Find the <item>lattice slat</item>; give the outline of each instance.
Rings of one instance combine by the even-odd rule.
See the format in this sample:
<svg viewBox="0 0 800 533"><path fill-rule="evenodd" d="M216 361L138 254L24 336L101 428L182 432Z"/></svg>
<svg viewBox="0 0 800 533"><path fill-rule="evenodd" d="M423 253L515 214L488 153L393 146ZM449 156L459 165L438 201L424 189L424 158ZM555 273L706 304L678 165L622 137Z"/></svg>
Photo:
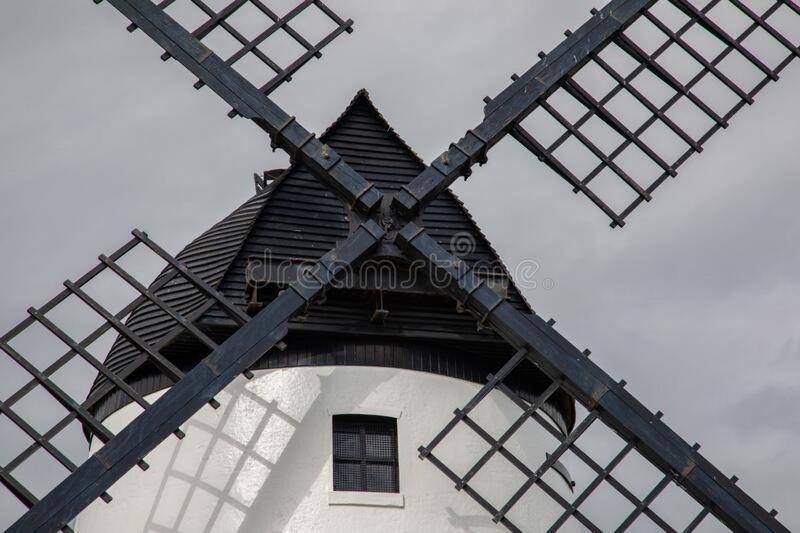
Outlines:
<svg viewBox="0 0 800 533"><path fill-rule="evenodd" d="M670 472L661 476L641 498L622 480L616 477L620 466L634 454L641 458L632 439L619 435L620 448L604 466L601 458L594 456L602 437L590 433L590 429L598 425L609 431L600 418L597 406L588 406L584 417L567 434L550 419L542 409L547 399L561 389L562 383L556 380L532 401L523 400L504 382L519 367L534 360L522 349L494 375L489 375L485 386L463 407L455 410L453 419L428 444L419 448L421 458L429 461L453 481L457 490L463 491L488 512L494 521L515 532L527 531L525 524L512 516L523 498L535 487L543 492L563 510L547 527L550 532L557 531L573 520L589 531L598 532L608 531L611 526L608 517L594 518L602 513L606 503L588 502L601 487L618 495L628 505L611 508L618 514L613 525L614 531L625 531L634 526L641 530L692 531L708 518L710 509L699 501L696 507L697 512L688 517L668 505L657 508L659 499L669 486L681 486L682 472ZM499 456L519 470L525 479L503 503L491 503L492 495L483 494L472 483L475 477L486 469L485 475L492 476L490 458ZM463 473L458 473L441 459L439 452L447 456L447 436L463 423L490 447ZM529 420L541 428L541 434L549 436L555 443L540 463L532 464L519 458L508 448L508 444ZM518 416L497 438L481 425L490 421L472 415L484 400L497 400L497 395L507 396L519 409ZM578 466L590 473L571 486L572 496L568 498L545 478L549 471L563 479L568 470ZM607 492L600 498L605 502L609 497ZM663 413L657 412L654 417L659 420Z"/></svg>
<svg viewBox="0 0 800 533"><path fill-rule="evenodd" d="M190 33L257 87L263 94L268 95L278 88L282 83L291 81L292 75L313 58L320 58L324 47L344 32L351 33L353 21L342 19L321 0L304 0L280 17L270 6L268 0L238 0L219 2L207 0L163 0L156 5L186 28ZM317 19L310 25L317 37L305 36L291 25L304 17ZM298 50L290 54L291 59L277 60L271 54L293 43ZM289 43L269 43L270 38L277 42L277 36L291 39ZM198 90L206 84L199 79L194 85ZM160 56L166 61L172 57L168 51ZM134 32L137 28L136 24L130 24L127 29ZM231 111L229 116L235 116L237 112Z"/></svg>
<svg viewBox="0 0 800 533"><path fill-rule="evenodd" d="M631 212L643 202L651 201L654 191L694 153L699 152L713 134L729 125L731 118L746 104L750 104L768 82L777 80L780 73L799 54L800 22L797 6L790 0L777 0L760 15L745 0L712 0L699 9L689 0L659 0L640 13L627 28L611 37L608 42L591 54L587 63L560 83L539 104L539 111L513 127L511 133L519 142L573 186L575 192L583 192L612 219L612 226L622 226ZM756 31L763 32L763 38L785 52L779 60L759 57L756 44L749 39ZM618 144L604 150L598 147L599 141L610 137L608 132L592 132L590 121L598 119L620 137ZM725 26L727 20L737 14L750 24L734 37ZM621 72L610 58L624 56L636 65L629 73ZM634 107L648 118L637 124L625 123L620 114L632 113ZM699 131L690 131L684 124L706 116L708 124ZM612 84L611 89L593 90L584 84L600 85L598 75ZM549 143L542 132L555 127L563 132ZM642 34L663 42L648 52ZM702 84L709 83L709 78L715 79L713 95L702 93ZM791 35L776 30L778 22L793 30ZM757 80L746 85L738 79L758 74ZM589 169L581 168L580 161L594 161ZM670 54L683 53L680 60L670 61ZM670 93L664 102L656 101L663 92ZM579 117L571 120L566 117L577 112ZM615 184L606 176L614 176L620 185ZM687 70L694 73L683 82ZM725 19L717 23L715 15ZM719 102L730 102L721 108ZM673 22L682 17L684 23Z"/></svg>
<svg viewBox="0 0 800 533"><path fill-rule="evenodd" d="M144 410L151 406L126 379L147 364L149 369L157 369L174 383L185 375L160 351L180 334L188 334L211 350L217 347L216 343L197 327L194 321L214 304L227 312L232 319L241 325L250 318L178 260L172 257L142 232L134 230L134 238L110 255L100 255L98 265L74 282L66 281L64 290L39 308L29 308L28 317L0 338L0 350L5 356L0 364L3 373L13 375L22 370L28 377L22 386L4 393L0 406L0 418L9 422L20 431L16 439L27 436L27 444L0 467L0 482L7 491L0 499L14 497L28 509L40 501L33 484L53 485L59 481L59 472L52 468L42 469L35 480L19 480L17 472L30 468L36 469L42 459L38 454L45 453L63 467L62 478L79 468L64 447L83 447L80 442L61 442L65 429L75 423L81 425L85 437L99 439L103 444L115 436L96 415L93 408L99 400L117 391ZM148 303L160 309L174 324L172 332L153 344L139 337L126 323L134 310ZM90 351L104 335L114 333L137 348L139 356L130 364L118 372L108 367ZM59 385L59 372L77 361L84 362L103 379L87 398L71 394ZM35 417L33 413L17 412L31 394L36 394L35 402L49 397L63 407L65 415L41 430L32 421ZM187 314L170 306L161 295L178 283L189 284L210 302ZM139 295L114 313L108 306L119 302L100 303L112 280L132 289ZM156 280L138 279L123 263L134 258L133 267L156 261L166 266ZM39 352L54 338L65 351L62 355L47 363ZM102 322L79 340L69 329L76 330L78 323L95 323L97 316ZM92 287L104 276L104 291ZM174 435L183 439L183 431L175 428ZM101 497L108 503L111 496L104 492ZM68 313L60 312L61 307L69 304ZM215 408L220 404L213 399L208 402ZM143 460L138 465L145 470L148 466ZM5 436L12 442L14 434Z"/></svg>
<svg viewBox="0 0 800 533"><path fill-rule="evenodd" d="M441 290L518 350L514 356L469 400L428 444L419 448L420 458L428 460L490 515L493 520L514 531L583 527L592 531L658 530L675 531L715 525L739 531L789 531L774 518L776 511L767 512L753 500L699 453L699 445L689 445L661 420L663 414L651 412L626 390L626 382L615 380L589 359L589 351L580 351L539 316L520 312L483 282L477 274L464 265L413 222L399 232L397 243L411 259L420 261L440 283ZM510 385L531 370L531 365L546 374L551 384L534 397L522 398ZM572 398L580 416L568 417L567 423L548 409L547 399L556 393ZM465 433L485 442L464 444ZM496 483L482 484L481 480L491 480Z"/></svg>

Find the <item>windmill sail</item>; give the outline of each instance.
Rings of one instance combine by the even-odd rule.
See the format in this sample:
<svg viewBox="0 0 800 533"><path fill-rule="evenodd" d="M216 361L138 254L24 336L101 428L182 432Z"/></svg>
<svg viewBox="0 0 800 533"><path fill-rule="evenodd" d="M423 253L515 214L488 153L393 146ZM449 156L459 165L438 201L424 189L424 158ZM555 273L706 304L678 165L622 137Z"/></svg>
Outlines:
<svg viewBox="0 0 800 533"><path fill-rule="evenodd" d="M693 154L701 151L712 134L727 127L734 116L800 54L800 7L791 0L769 1L763 11L741 0L712 0L699 7L691 0L613 0L600 11L592 10L593 17L548 54L540 53L541 60L494 98L486 98L485 119L442 156L396 201L397 208L412 212L460 175L469 175L471 165L484 161L487 149L509 134L570 184L576 193L582 192L610 218L613 226L621 226L636 207L652 199L653 192Z"/></svg>
<svg viewBox="0 0 800 533"><path fill-rule="evenodd" d="M202 1L180 2L173 0L162 0L156 6L189 31L191 35L256 87L265 95L269 95L283 83L291 81L292 75L310 60L322 57L322 49L344 32L351 33L353 21L342 19L321 0L304 0L282 15L277 14L267 3L260 0L235 0L214 8ZM293 28L297 22L314 31L315 36L305 36ZM136 11L136 3L114 3L121 8ZM205 85L205 80L201 79L194 85L198 90ZM167 50L161 57L165 61L173 57ZM127 27L132 32L139 28L135 22Z"/></svg>
<svg viewBox="0 0 800 533"><path fill-rule="evenodd" d="M3 374L18 376L20 371L25 371L24 385L4 393L0 410L14 425L4 429L4 440L11 456L0 470L0 483L27 508L35 506L49 489L78 468L81 461L72 459L68 449L70 435L82 431L104 443L114 437L92 409L94 401L71 389L71 381L86 377L79 368L97 371L104 383L96 393L105 395L115 390L145 410L151 406L127 381L133 372L145 365L150 365L172 383L180 381L185 374L160 352L163 345L151 345L130 329L125 318L146 302L165 310L174 325L171 337L186 333L212 350L218 345L193 324L201 308L176 308L172 305L170 293L176 286L187 284L242 325L250 318L178 260L170 256L144 233L134 230L134 238L113 253L100 256L99 264L74 282L65 281L65 289L38 309L30 308L28 317L0 338L0 352L4 353ZM102 340L108 333L122 335L138 348L139 358L126 372L119 372L102 362ZM149 287L129 271L126 261L139 268L159 261L167 267ZM100 304L102 293L121 294L125 284L139 295L121 305L118 298ZM37 410L49 410L45 421ZM137 461L141 468L148 468L141 458ZM104 490L102 496L105 501L112 501ZM180 439L182 435L177 426L173 430ZM31 468L40 471L31 478Z"/></svg>
<svg viewBox="0 0 800 533"><path fill-rule="evenodd" d="M591 531L683 531L728 529L744 532L789 532L775 519L776 511L767 512L735 485L738 478L725 476L699 453L699 445L690 446L662 421L663 413L650 411L625 389L626 382L614 380L553 328L554 322L520 312L493 292L475 274L412 223L400 232L401 247L413 258L424 262L443 283L444 291L472 312L482 324L491 325L517 352L501 369L487 377L486 385L466 404L454 410L455 415L429 443L419 447L420 457L431 462L453 482L457 490L463 491L488 512L494 521L515 532L585 528ZM541 410L551 396L564 391L582 407L582 418L566 432ZM534 399L522 399L507 385L525 365L532 365L552 379L550 386ZM531 430L531 425L543 428L552 438L544 457L526 458L507 445L516 433ZM526 524L515 516L528 498L535 502L543 494L562 509L550 523ZM499 395L507 397L517 408L518 417L505 424L480 415L481 403ZM448 436L465 427L483 446L467 460L448 449ZM500 463L513 465L516 476L508 476L508 493L489 497L480 486L497 471ZM553 488L555 479L566 477L562 460L580 481L567 477L575 490L566 497ZM679 501L685 490L695 501Z"/></svg>
<svg viewBox="0 0 800 533"><path fill-rule="evenodd" d="M5 353L4 371L28 374L23 387L11 391L0 404L0 410L13 424L5 438L14 456L0 470L0 483L28 510L8 531L40 531L71 530L67 524L83 509L98 497L108 502L113 498L106 491L133 466L148 469L144 456L170 435L185 437L179 426L207 403L216 408L220 405L213 397L239 374L252 377L249 368L271 349L282 346L287 320L304 309L329 285L340 270L360 260L377 245L383 230L369 222L356 231L348 241L304 270L300 278L277 298L269 308L252 319L179 259L172 257L141 231L133 231L134 238L110 256L100 256L100 264L75 282L65 281L65 290L38 309L30 308L29 317L0 338L0 352ZM92 411L99 396L118 392L141 407L144 411L115 435ZM123 368L113 368L87 349L107 331L113 331L136 348L139 358ZM77 314L96 314L102 321L79 341L48 316L71 297L83 302ZM176 326L153 345L140 336L128 316L143 305L155 306L166 314ZM119 263L142 244L166 263L166 268L148 289ZM93 294L85 287L103 273L113 273L141 295L123 306L100 303L100 294ZM185 334L211 351L202 361L185 372L176 366L164 350L180 334ZM241 327L219 345L195 324L200 315L214 305ZM174 386L152 405L127 381L145 365ZM97 370L103 382L84 400L79 392L65 390L75 376L59 372L77 361ZM80 429L104 445L83 463L69 458L62 441L70 430ZM42 357L43 347L52 339L69 349L61 355L52 345L46 351L55 357ZM186 285L199 292L194 305L186 306ZM75 319L75 308L69 312L70 321Z"/></svg>
<svg viewBox="0 0 800 533"><path fill-rule="evenodd" d="M698 8L690 0L665 0L651 3L628 22L627 26L611 35L587 55L585 62L552 85L531 118L514 126L512 136L575 188L574 192L583 192L612 219L612 226L622 226L631 212L644 202L650 201L655 190L668 178L676 176L678 168L694 153L699 153L713 134L729 126L731 119L771 81L775 81L786 66L800 54L800 10L791 0L771 2L763 12L757 13L743 1L711 1ZM489 114L509 94L504 92L486 106ZM550 59L546 55L541 63L524 76L537 76Z"/></svg>
<svg viewBox="0 0 800 533"><path fill-rule="evenodd" d="M323 144L267 96L277 83L283 81L313 56L319 54L322 47L343 32L351 29L352 21L343 21L319 0L301 2L294 10L278 19L260 0L235 0L219 11L212 10L201 0L180 3L184 8L194 6L200 9L200 17L184 17L184 10L173 13L183 24L170 16L171 0L165 0L157 5L149 0L108 0L133 23L130 29L139 28L165 50L164 58L173 57L200 79L196 87L208 86L232 106L235 113L250 119L270 134L273 147L281 147L294 160L301 160L314 175L327 184L348 204L365 213L372 211L380 201L380 195L332 150ZM263 82L263 72L273 69L272 62L261 48L273 36L286 33L305 48L309 42L290 27L289 21L307 12L312 4L337 24L336 28L292 64L284 68L271 80ZM226 51L232 49L211 38L215 35L233 37L238 42L230 56ZM237 22L236 14L244 14ZM202 39L212 39L207 45ZM249 40L244 38L245 34L251 35Z"/></svg>

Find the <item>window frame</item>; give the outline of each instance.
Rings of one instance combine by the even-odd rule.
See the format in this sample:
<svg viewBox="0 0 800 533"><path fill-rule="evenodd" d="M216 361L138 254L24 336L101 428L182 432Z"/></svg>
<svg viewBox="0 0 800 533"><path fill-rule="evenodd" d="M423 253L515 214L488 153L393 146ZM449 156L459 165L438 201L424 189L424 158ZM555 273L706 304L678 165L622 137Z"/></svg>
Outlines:
<svg viewBox="0 0 800 533"><path fill-rule="evenodd" d="M331 474L332 494L350 493L384 495L400 495L400 479L398 421L396 417L373 414L349 413L331 414L330 434L332 466ZM359 448L360 452L355 456L340 453L336 444L337 422L349 425L358 429ZM372 433L378 435L390 435L389 458L371 454L368 448L369 425L376 425L382 430ZM370 489L369 465L390 466L393 479L389 479L390 490L380 490ZM341 488L336 488L337 466L343 464L358 465L358 488L349 487Z"/></svg>

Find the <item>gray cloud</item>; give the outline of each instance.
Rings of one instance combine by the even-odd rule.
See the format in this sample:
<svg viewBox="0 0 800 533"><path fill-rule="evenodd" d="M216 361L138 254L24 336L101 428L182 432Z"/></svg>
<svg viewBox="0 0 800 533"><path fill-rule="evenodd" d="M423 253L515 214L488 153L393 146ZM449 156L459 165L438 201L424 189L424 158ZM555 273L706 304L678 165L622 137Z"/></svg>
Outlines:
<svg viewBox="0 0 800 533"><path fill-rule="evenodd" d="M579 346L591 346L595 358L612 376L623 378L648 407L665 411L667 420L686 440L704 443L703 451L726 473L737 473L754 498L768 508L776 507L785 526L800 528L795 485L800 465L796 452L800 371L800 246L800 222L794 202L800 195L798 143L800 68L795 63L723 132L709 142L706 153L694 157L621 230L610 230L603 215L510 139L495 147L489 164L455 187L503 258L512 266L531 257L541 264L541 276L556 280L553 290L529 290L527 296L541 314L559 319L557 327ZM142 34L128 35L124 20L109 6L39 0L8 1L0 25L0 59L5 75L0 88L0 226L0 279L5 280L0 309L0 329L4 331L59 289L60 281L88 270L97 254L115 249L133 226L142 227L173 252L251 195L251 172L285 165L285 156L268 152L266 135L246 121L226 119L227 106L209 90L193 91L192 78L179 64L158 61L159 50ZM559 43L564 28L575 28L587 18L591 2L455 1L413 3L337 0L330 4L356 21L356 32L337 41L274 97L311 129L321 131L337 116L358 88L367 87L384 115L425 160L430 160L481 118L481 98L506 86L509 73L525 71L539 51Z"/></svg>

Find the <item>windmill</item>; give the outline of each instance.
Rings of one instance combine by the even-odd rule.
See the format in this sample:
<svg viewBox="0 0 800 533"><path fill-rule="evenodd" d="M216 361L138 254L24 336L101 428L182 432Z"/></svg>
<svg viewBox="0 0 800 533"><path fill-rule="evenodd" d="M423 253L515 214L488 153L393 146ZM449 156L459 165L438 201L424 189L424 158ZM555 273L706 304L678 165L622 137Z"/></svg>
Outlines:
<svg viewBox="0 0 800 533"><path fill-rule="evenodd" d="M0 339L0 350L28 376L23 387L0 403L0 412L28 437L30 444L0 470L0 483L28 509L10 529L15 532L65 529L77 514L85 531L104 530L112 523L100 502L136 501L137 470L149 468L150 453L194 439L190 429L232 406L265 401L253 411L276 409L263 387L244 385L287 374L270 370L328 366L401 368L486 384L473 387L453 415L416 445L424 466L456 485L452 501L473 500L494 521L514 531L581 527L604 531L590 504L601 487L610 486L628 507L613 528L692 530L715 520L737 531L785 531L784 527L659 419L593 362L529 309L503 268L485 268L481 260L497 267L495 254L447 186L487 159L489 150L508 134L620 225L669 177L799 54L796 42L777 29L779 17L796 19L800 10L791 0L779 0L760 13L741 0L712 1L701 7L687 0L613 0L494 98L487 99L484 119L427 166L391 130L364 93L358 94L338 122L318 139L268 98L269 93L350 26L320 1L307 1L280 17L258 0L212 3L192 0L205 20L189 31L170 16L170 1L112 0L108 1L165 50L164 59L175 58L232 107L231 114L254 120L293 161L289 170L265 176L260 193L173 258L142 231L76 281ZM366 505L398 506L399 429L385 419L424 425L416 412L399 415L384 405L382 413L331 412L334 476L330 503L343 505L358 492L370 492ZM47 316L67 298L77 298L104 321L79 342ZM68 472L61 483L41 498L16 475L37 454L48 454ZM140 296L120 310L108 310L83 287L102 272L113 272L137 291ZM15 347L15 340L36 325L63 343L68 351L46 368ZM14 405L36 390L45 392L67 413L43 431L17 413ZM80 358L100 373L89 398L74 398L52 379L61 367ZM618 480L616 469L632 456L641 457L662 475L642 496ZM292 29L292 19L313 6L336 23L334 31L314 45ZM258 47L279 30L287 32L306 50L298 60L282 69ZM147 248L166 265L153 284L145 285L121 266L127 253ZM92 437L92 456L78 465L57 446L57 435L74 422ZM698 512L681 524L656 509L662 493L677 485L695 500ZM584 437L597 427L606 427L625 444L604 462L584 445ZM361 456L359 475L347 475L355 435L386 443L382 460ZM399 271L425 273L402 287L390 286L379 268L366 271L357 267L377 257ZM581 175L558 151L566 142L579 142L598 162ZM634 196L619 208L595 192L594 184L608 177L619 180ZM631 98L650 115L634 127L614 112L612 102L619 93ZM699 65L696 75L684 79L665 66L664 55L677 49ZM452 437L461 430L480 442L477 457L463 467L464 454L452 452ZM668 155L647 140L650 127L664 128L685 148ZM235 14L256 8L268 23L249 37L235 25ZM225 58L205 44L216 31L227 32L242 48ZM600 95L580 82L583 69L599 69L615 83ZM620 162L632 151L649 160L657 172L645 181ZM664 45L649 50L628 31L641 22L660 34ZM109 330L120 336L102 363L86 347ZM780 61L769 61L753 52L751 37L757 35L784 51ZM610 151L582 127L597 119L618 142ZM523 125L527 118L543 117L562 128L556 138L542 139L540 128ZM747 23L737 34L716 16L721 6L732 7ZM253 57L276 75L260 82L237 65ZM578 485L562 461L570 455L592 473L591 481ZM748 85L725 66L730 57L744 62L758 77ZM658 102L636 82L649 76L672 92ZM578 118L560 112L556 99L565 95L586 111ZM681 122L686 113L707 118L708 128L692 132ZM696 30L718 45L711 56L688 37ZM701 97L700 84L709 82L735 100ZM660 9L675 9L683 23L675 27L663 22ZM368 350L355 336L378 337L384 332L381 349ZM246 456L240 466L257 469L277 467ZM470 347L484 355L469 364L458 353ZM611 58L620 53L635 65L623 72ZM439 392L461 398L466 393L442 386ZM286 240L291 225L309 228ZM536 427L533 449L521 433L532 431ZM467 239L467 251L458 248L457 236ZM491 472L499 459L506 470ZM281 255L258 255L266 248ZM367 476L368 467L384 473ZM554 444L538 451L538 442Z"/></svg>

